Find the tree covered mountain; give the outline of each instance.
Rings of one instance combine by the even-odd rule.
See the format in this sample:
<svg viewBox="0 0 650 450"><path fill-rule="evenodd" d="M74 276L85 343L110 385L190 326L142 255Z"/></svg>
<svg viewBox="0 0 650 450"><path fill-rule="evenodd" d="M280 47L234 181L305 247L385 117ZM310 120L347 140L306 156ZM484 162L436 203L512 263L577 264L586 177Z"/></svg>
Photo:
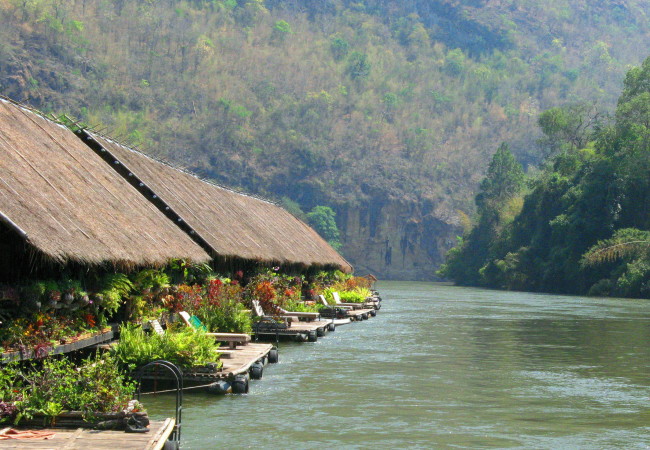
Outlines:
<svg viewBox="0 0 650 450"><path fill-rule="evenodd" d="M545 154L536 141L542 136L536 125L539 114L546 109L583 101L603 111L613 106L627 65L640 63L639 48L648 48L650 5L640 0L587 1L443 0L303 0L0 0L0 93L46 111L71 114L128 141L161 158L172 160L222 184L281 200L299 213L321 205L334 208L341 233L342 253L360 268L388 277L429 278L467 217L475 213L473 198L494 150L505 141L524 167L539 165Z"/></svg>
<svg viewBox="0 0 650 450"><path fill-rule="evenodd" d="M541 115L539 122L547 137L555 144L555 151L541 172L530 178L528 187L524 189L522 171L508 152L504 157L501 149L495 154L476 200L480 216L478 223L459 246L451 250L442 272L460 283L500 288L597 295L611 295L650 298L650 140L650 57L640 67L632 68L625 77L623 90L611 120L587 120L588 109L571 106L549 110ZM576 126L585 123L592 123L587 127ZM512 214L512 203L518 206Z"/></svg>

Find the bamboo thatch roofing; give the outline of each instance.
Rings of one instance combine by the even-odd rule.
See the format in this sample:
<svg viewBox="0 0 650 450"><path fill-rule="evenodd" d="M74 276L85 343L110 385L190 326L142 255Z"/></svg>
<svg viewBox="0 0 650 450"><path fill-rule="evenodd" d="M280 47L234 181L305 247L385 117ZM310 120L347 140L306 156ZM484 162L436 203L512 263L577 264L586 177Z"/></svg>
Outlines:
<svg viewBox="0 0 650 450"><path fill-rule="evenodd" d="M149 265L165 264L171 258L185 258L203 262L210 260L210 256L158 210L65 127L24 108L0 98L0 221L16 231L35 249L56 262L76 262L84 264Z"/></svg>
<svg viewBox="0 0 650 450"><path fill-rule="evenodd" d="M277 264L295 264L305 266L324 266L337 267L349 273L352 269L351 265L319 235L311 228L276 204L230 190L202 180L193 175L157 161L139 152L102 137L91 135L98 143L120 162L178 214L211 248L215 256L239 258Z"/></svg>

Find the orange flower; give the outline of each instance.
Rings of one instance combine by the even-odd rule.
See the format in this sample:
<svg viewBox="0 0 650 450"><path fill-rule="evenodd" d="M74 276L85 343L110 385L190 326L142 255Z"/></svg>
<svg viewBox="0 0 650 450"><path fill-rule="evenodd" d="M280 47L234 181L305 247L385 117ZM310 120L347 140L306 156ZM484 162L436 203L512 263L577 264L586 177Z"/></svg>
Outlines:
<svg viewBox="0 0 650 450"><path fill-rule="evenodd" d="M92 328L93 326L94 328L96 324L96 320L93 314L88 313L84 315L84 319L85 319L88 326Z"/></svg>

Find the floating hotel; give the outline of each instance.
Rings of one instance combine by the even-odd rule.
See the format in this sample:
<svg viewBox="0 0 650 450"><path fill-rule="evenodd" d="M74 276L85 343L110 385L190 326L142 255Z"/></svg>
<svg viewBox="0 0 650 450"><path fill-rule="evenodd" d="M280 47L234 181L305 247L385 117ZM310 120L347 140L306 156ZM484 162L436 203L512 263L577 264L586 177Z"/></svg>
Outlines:
<svg viewBox="0 0 650 450"><path fill-rule="evenodd" d="M6 99L0 98L0 230L5 258L0 259L0 278L18 277L44 266L74 264L88 266L110 265L122 268L165 265L170 259L186 259L198 262L212 262L230 268L238 263L261 263L286 267L336 269L351 273L352 266L311 228L276 204L218 186L81 128L74 133L66 127Z"/></svg>
<svg viewBox="0 0 650 450"><path fill-rule="evenodd" d="M276 204L250 195L246 195L203 180L192 174L155 159L94 131L65 124L0 96L0 282L14 282L29 277L47 277L65 270L75 273L89 268L129 271L145 267L164 267L172 258L211 264L215 269L229 271L258 265L279 266L291 271L335 269L350 273L354 268L311 228ZM278 361L277 349L269 344L237 342L223 353L223 368L216 374L196 373L187 375L187 380L205 384L220 392L247 392L249 378L260 378L264 363ZM281 327L257 326L254 337L278 340L282 337L312 341L351 319L334 317L312 320L296 317ZM155 440L132 440L133 448L161 448L171 433L179 434L179 424L172 419L155 425ZM107 329L84 340L55 347L53 353L63 353L106 343L114 338L114 330ZM0 362L33 358L34 354L28 351L8 353L1 356ZM370 314L351 311L348 317L366 319L377 312ZM108 441L125 448L121 438L107 437Z"/></svg>

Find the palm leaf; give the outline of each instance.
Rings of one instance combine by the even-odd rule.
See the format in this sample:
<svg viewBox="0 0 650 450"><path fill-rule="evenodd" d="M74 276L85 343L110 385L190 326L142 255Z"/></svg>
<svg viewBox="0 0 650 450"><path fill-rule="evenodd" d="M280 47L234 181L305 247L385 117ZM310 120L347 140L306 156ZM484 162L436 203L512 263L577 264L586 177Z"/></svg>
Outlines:
<svg viewBox="0 0 650 450"><path fill-rule="evenodd" d="M650 249L650 232L630 228L617 230L614 234L612 238L600 241L586 252L583 256L581 262L582 266L591 266L623 259L630 259L647 256Z"/></svg>

